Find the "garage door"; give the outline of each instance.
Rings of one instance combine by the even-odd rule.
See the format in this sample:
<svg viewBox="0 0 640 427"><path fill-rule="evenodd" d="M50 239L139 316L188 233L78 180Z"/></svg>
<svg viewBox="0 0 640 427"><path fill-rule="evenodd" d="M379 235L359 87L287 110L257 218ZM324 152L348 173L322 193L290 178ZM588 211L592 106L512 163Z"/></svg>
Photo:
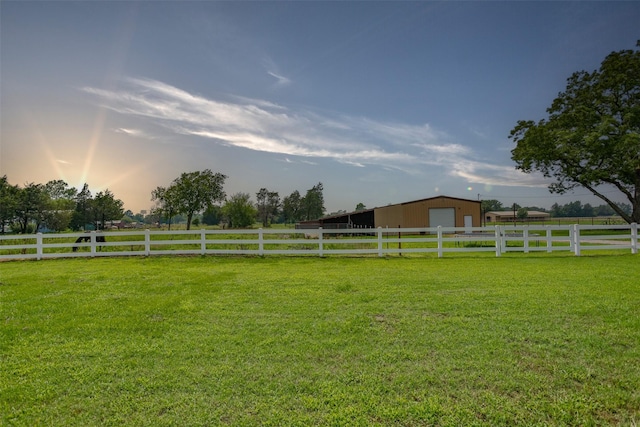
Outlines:
<svg viewBox="0 0 640 427"><path fill-rule="evenodd" d="M439 226L446 227L455 227L455 208L429 208L429 227L435 227Z"/></svg>

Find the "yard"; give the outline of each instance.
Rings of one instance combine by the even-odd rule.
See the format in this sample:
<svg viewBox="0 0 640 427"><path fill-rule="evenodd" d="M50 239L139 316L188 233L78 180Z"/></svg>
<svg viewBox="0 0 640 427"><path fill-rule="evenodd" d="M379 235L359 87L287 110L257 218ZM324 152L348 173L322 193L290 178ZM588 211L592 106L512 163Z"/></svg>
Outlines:
<svg viewBox="0 0 640 427"><path fill-rule="evenodd" d="M164 256L0 262L0 424L22 426L45 425L299 425L444 425L636 425L640 420L640 273L637 255L593 252L581 257L564 254L457 255L448 258L258 257Z"/></svg>

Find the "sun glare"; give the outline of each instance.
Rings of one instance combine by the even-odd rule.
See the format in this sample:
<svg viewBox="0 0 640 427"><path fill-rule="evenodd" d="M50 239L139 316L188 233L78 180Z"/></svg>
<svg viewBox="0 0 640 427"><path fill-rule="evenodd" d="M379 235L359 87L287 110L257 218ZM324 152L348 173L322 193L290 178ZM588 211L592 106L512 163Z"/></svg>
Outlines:
<svg viewBox="0 0 640 427"><path fill-rule="evenodd" d="M96 150L99 145L104 127L104 124L106 116L106 108L100 108L95 121L94 127L85 159L83 171L81 177L81 182L86 182L90 172Z"/></svg>

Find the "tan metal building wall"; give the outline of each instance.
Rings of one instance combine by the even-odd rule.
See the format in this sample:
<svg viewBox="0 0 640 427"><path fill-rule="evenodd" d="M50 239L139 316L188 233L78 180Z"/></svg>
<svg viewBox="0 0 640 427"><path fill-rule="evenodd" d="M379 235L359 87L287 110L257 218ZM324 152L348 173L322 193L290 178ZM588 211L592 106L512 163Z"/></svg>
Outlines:
<svg viewBox="0 0 640 427"><path fill-rule="evenodd" d="M374 215L375 221L375 227L400 227L405 228L438 226L429 224L429 209L453 208L455 211L455 227L465 227L464 216L471 216L472 220L472 226L480 228L482 219L481 210L481 202L472 200L454 198L445 196L439 196L437 197L387 206L375 209Z"/></svg>
<svg viewBox="0 0 640 427"><path fill-rule="evenodd" d="M374 209L374 227L387 227L394 228L399 226L403 228L403 209L401 204L396 204Z"/></svg>

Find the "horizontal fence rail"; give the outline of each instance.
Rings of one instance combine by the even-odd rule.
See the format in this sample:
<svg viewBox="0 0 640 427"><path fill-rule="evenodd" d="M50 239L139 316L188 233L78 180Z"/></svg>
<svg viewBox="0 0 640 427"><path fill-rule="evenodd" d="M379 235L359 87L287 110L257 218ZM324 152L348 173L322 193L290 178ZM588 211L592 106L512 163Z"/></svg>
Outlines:
<svg viewBox="0 0 640 427"><path fill-rule="evenodd" d="M584 251L610 249L629 250L636 255L638 251L638 224L622 225L502 225L487 227L386 228L352 229L282 229L155 231L150 230L102 232L18 235L0 235L0 260L80 257L178 255L190 254L205 255L311 255L315 256L338 255L371 255L378 256L426 253L433 253L440 257L447 253L472 252L493 252L498 257L507 252L543 252L569 251L578 256Z"/></svg>

